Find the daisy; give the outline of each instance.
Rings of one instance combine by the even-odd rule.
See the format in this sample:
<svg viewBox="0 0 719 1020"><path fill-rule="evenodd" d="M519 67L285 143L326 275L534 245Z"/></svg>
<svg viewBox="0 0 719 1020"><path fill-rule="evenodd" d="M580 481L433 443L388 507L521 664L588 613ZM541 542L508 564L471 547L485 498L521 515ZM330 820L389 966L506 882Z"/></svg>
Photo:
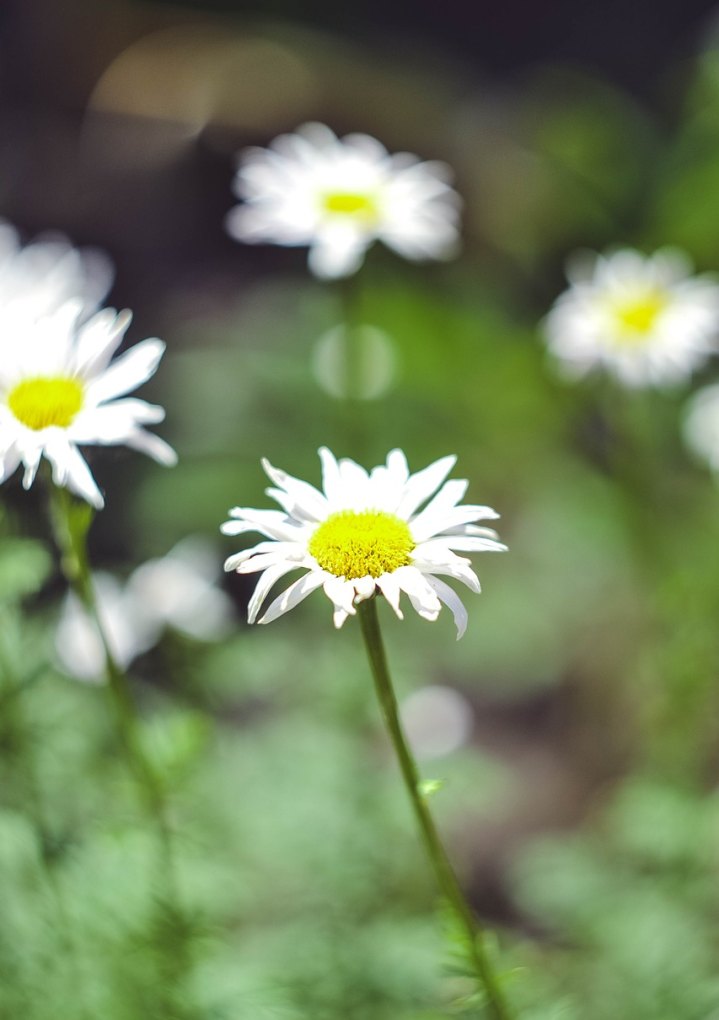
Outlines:
<svg viewBox="0 0 719 1020"><path fill-rule="evenodd" d="M56 310L69 300L80 301L85 317L94 311L109 289L113 274L109 260L100 251L75 249L63 235L43 235L23 248L16 230L8 223L0 221L0 316L25 314L32 318L39 318Z"/></svg>
<svg viewBox="0 0 719 1020"><path fill-rule="evenodd" d="M252 148L243 152L234 185L235 194L246 203L231 210L226 222L229 233L239 241L310 247L309 268L320 278L347 277L358 270L370 245L378 239L409 260L447 259L457 252L460 198L450 185L451 170L441 162L424 162L409 153L390 155L380 142L365 134L351 134L340 140L328 127L314 122L275 139L268 149Z"/></svg>
<svg viewBox="0 0 719 1020"><path fill-rule="evenodd" d="M665 248L648 257L628 248L606 255L575 256L569 268L570 287L559 298L545 321L545 331L549 348L570 376L581 376L591 369L601 366L628 387L662 386L681 382L705 362L716 349L719 335L719 284L707 277L692 277L690 264L683 253Z"/></svg>
<svg viewBox="0 0 719 1020"><path fill-rule="evenodd" d="M103 507L103 498L78 446L123 444L146 453L162 464L175 464L176 454L162 439L144 430L143 426L164 420L164 409L125 395L153 376L166 346L160 339L146 339L111 363L112 356L120 344L131 319L130 313L105 309L84 322L81 302L67 302L61 309L34 321L20 314L10 322L12 342L0 346L0 482L6 480L20 464L24 465L23 488L30 488L43 455L50 462L55 485L66 487L98 509Z"/></svg>
<svg viewBox="0 0 719 1020"><path fill-rule="evenodd" d="M124 585L112 575L101 572L93 574L93 588L102 625L115 661L124 669L138 656L156 645L168 627L194 639L204 641L217 641L228 632L234 613L232 601L216 584L218 567L215 551L199 537L190 537L177 544L165 557L148 561L137 568ZM70 675L80 680L102 682L106 667L105 651L97 626L79 597L72 590L67 593L55 635L55 648L61 666Z"/></svg>
<svg viewBox="0 0 719 1020"><path fill-rule="evenodd" d="M466 629L467 614L461 600L440 577L445 576L461 581L477 594L481 588L469 560L456 552L503 551L495 532L473 522L499 517L488 506L458 505L468 486L467 480L444 481L457 459L446 455L416 474L410 474L404 452L391 450L384 465L376 467L369 473L349 458L338 461L326 447L319 450L323 475L322 492L263 461L263 468L274 485L266 491L283 509L277 510L233 509L221 530L229 536L255 531L268 539L227 559L225 569L242 573L262 573L248 607L248 622L254 623L272 586L288 573L300 569L306 572L272 602L258 623L269 623L293 608L314 590L321 587L334 606L334 625L340 628L358 603L380 592L401 620L400 596L405 593L421 618L436 620L443 602L452 611L460 638Z"/></svg>
<svg viewBox="0 0 719 1020"><path fill-rule="evenodd" d="M719 471L719 383L705 387L696 393L689 403L684 420L683 429L684 438L690 449L714 471Z"/></svg>

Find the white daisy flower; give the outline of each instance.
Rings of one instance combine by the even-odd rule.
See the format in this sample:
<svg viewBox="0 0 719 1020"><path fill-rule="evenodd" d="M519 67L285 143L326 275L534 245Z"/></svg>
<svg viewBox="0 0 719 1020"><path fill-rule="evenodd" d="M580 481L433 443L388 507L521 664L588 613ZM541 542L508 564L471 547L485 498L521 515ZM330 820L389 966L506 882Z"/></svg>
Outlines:
<svg viewBox="0 0 719 1020"><path fill-rule="evenodd" d="M719 471L719 384L714 384L699 391L692 397L688 405L683 425L684 438L688 446L697 457L705 462L713 471Z"/></svg>
<svg viewBox="0 0 719 1020"><path fill-rule="evenodd" d="M596 367L604 368L626 386L637 387L670 385L683 381L716 351L719 334L719 284L707 277L691 277L691 264L681 252L665 248L648 257L626 248L607 255L578 255L571 261L568 274L571 286L559 298L545 320L545 330L550 351L558 358L568 375L577 377Z"/></svg>
<svg viewBox="0 0 719 1020"><path fill-rule="evenodd" d="M199 537L190 537L180 542L164 557L148 561L137 568L124 584L112 575L98 571L93 577L96 600L103 627L115 660L124 670L138 656L156 645L168 627L197 640L217 641L229 631L234 615L234 607L228 596L217 586L218 562L214 549ZM94 621L73 591L67 592L55 635L55 648L60 665L71 677L90 682L101 682L105 669L105 651Z"/></svg>
<svg viewBox="0 0 719 1020"><path fill-rule="evenodd" d="M109 290L113 274L109 259L97 250L76 250L63 235L43 235L23 248L16 230L9 224L0 220L0 316L26 314L32 318L39 318L56 310L69 300L81 301L84 316L91 314Z"/></svg>
<svg viewBox="0 0 719 1020"><path fill-rule="evenodd" d="M252 148L243 152L234 185L235 194L246 203L231 210L226 222L229 233L239 241L310 247L309 267L320 278L348 277L359 269L369 246L378 239L409 260L447 259L458 249L458 225L461 200L450 185L451 169L441 162L424 162L409 153L390 155L381 143L365 134L351 134L340 140L327 126L312 122L275 139L268 149Z"/></svg>
<svg viewBox="0 0 719 1020"><path fill-rule="evenodd" d="M263 468L275 486L266 490L283 510L233 509L221 530L230 536L255 531L268 539L227 559L224 569L261 574L248 608L249 623L254 623L272 586L289 572L300 569L306 572L270 604L258 623L269 623L293 608L314 590L321 587L334 606L334 625L340 628L359 602L381 592L401 620L400 598L403 591L418 614L431 622L437 618L443 602L452 611L460 638L466 629L467 614L461 600L440 577L447 576L462 582L477 594L481 588L469 560L456 552L503 551L495 532L473 522L499 517L488 506L458 505L468 486L467 480L443 481L456 462L455 456L444 457L411 476L402 450L391 450L385 464L368 472L349 458L338 461L327 448L319 450L323 473L322 492L263 461Z"/></svg>
<svg viewBox="0 0 719 1020"><path fill-rule="evenodd" d="M143 452L167 466L176 463L176 453L157 436L145 431L143 426L163 421L164 409L125 395L152 377L166 347L160 339L146 339L110 363L130 322L131 313L105 309L83 322L80 302L69 302L60 309L33 322L21 314L12 320L12 342L1 345L0 372L0 482L5 480L23 463L25 488L32 486L42 455L51 463L54 483L67 488L97 508L103 507L103 498L77 446L123 444Z"/></svg>

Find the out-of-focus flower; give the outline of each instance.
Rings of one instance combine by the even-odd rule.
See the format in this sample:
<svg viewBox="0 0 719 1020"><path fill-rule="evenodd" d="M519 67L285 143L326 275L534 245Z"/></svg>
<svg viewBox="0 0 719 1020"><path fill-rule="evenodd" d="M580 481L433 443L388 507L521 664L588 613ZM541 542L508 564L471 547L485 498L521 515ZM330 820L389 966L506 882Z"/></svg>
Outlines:
<svg viewBox="0 0 719 1020"><path fill-rule="evenodd" d="M32 485L43 454L52 465L54 483L66 487L99 509L105 503L78 445L125 445L144 452L165 465L175 464L176 454L161 438L144 430L143 426L164 420L163 408L126 395L153 376L166 346L160 339L146 339L111 363L112 356L120 344L131 318L130 313L105 309L83 323L81 303L68 301L62 308L32 322L20 314L2 325L12 330L11 341L1 342L2 362L0 369L0 483L9 477L21 463L25 466L23 484L26 489Z"/></svg>
<svg viewBox="0 0 719 1020"><path fill-rule="evenodd" d="M378 239L401 255L412 260L447 259L457 252L460 198L450 185L451 170L441 162L424 162L407 152L390 156L380 141L363 134L351 134L340 140L323 124L311 123L275 139L268 149L250 148L243 153L235 180L234 193L245 202L228 213L227 230L239 241L310 247L309 264L312 273L325 279L352 275L361 265L367 248Z"/></svg>
<svg viewBox="0 0 719 1020"><path fill-rule="evenodd" d="M128 580L126 592L132 603L143 607L143 612L158 628L171 627L199 640L217 640L227 633L234 615L231 599L215 585L219 574L216 552L212 546L198 537L191 537L180 542L166 557L149 561L137 568Z"/></svg>
<svg viewBox="0 0 719 1020"><path fill-rule="evenodd" d="M124 585L112 575L101 573L94 575L95 592L100 615L114 656L121 667L126 668L137 656L155 646L167 626L198 640L216 641L227 633L233 620L233 602L215 585L219 572L215 553L210 546L198 538L191 537L181 542L164 558L149 561L135 570ZM69 592L64 603L55 638L57 656L64 670L78 679L96 683L102 679L105 663L104 650L95 625L74 593Z"/></svg>
<svg viewBox="0 0 719 1020"><path fill-rule="evenodd" d="M258 623L268 623L290 610L320 586L334 606L334 623L337 628L356 612L355 604L381 592L401 620L400 597L404 591L420 616L433 622L438 616L442 603L451 608L460 638L466 628L467 614L462 602L440 575L460 580L478 594L481 588L468 558L457 556L456 551L503 551L493 530L473 524L478 520L498 518L497 512L486 506L458 504L467 490L467 480L444 481L457 458L448 455L411 476L402 450L390 451L386 463L368 472L350 459L337 460L327 448L319 450L323 471L323 492L263 461L263 467L274 485L266 492L282 506L282 511L234 508L221 530L230 536L256 531L269 539L228 558L224 568L242 573L262 572L248 607L248 622L255 623L261 606L273 585L288 573L300 569L306 572L273 601Z"/></svg>
<svg viewBox="0 0 719 1020"><path fill-rule="evenodd" d="M135 606L127 596L121 582L110 574L99 572L93 575L97 607L113 656L122 669L126 668L136 656L149 649L155 642L156 631L143 616L141 606ZM63 669L72 676L88 682L101 682L106 660L103 645L95 625L76 594L71 589L66 595L55 636L56 653Z"/></svg>
<svg viewBox="0 0 719 1020"><path fill-rule="evenodd" d="M61 235L44 235L22 248L17 232L11 225L0 220L0 317L26 315L32 318L40 318L56 310L69 300L79 302L82 314L86 317L94 311L109 289L113 274L109 259L97 250L77 250ZM0 342L8 338L7 334L0 338Z"/></svg>
<svg viewBox="0 0 719 1020"><path fill-rule="evenodd" d="M559 298L545 320L545 330L549 348L568 375L577 377L594 368L604 368L626 386L637 387L671 385L683 381L716 351L719 334L719 284L707 277L691 277L691 264L681 252L664 248L648 258L634 250L624 249L606 255L578 254L570 262L568 273L570 287Z"/></svg>
<svg viewBox="0 0 719 1020"><path fill-rule="evenodd" d="M690 449L714 471L719 471L719 384L714 384L699 391L692 397L687 407L683 427L683 432L685 440Z"/></svg>
<svg viewBox="0 0 719 1020"><path fill-rule="evenodd" d="M473 725L473 712L469 701L456 689L443 685L428 685L413 692L401 703L401 717L410 745L418 758L427 759L447 755L461 747L469 738Z"/></svg>

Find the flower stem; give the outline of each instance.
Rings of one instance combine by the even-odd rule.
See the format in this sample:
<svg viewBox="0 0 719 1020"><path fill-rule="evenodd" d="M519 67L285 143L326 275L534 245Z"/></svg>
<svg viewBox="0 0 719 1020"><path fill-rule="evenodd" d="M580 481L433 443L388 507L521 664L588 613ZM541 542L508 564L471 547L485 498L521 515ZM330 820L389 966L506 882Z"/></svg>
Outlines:
<svg viewBox="0 0 719 1020"><path fill-rule="evenodd" d="M397 702L389 672L380 630L375 597L360 603L358 610L363 636L379 702L398 761L423 842L441 891L447 899L466 935L471 964L486 998L487 1007L492 1020L511 1020L512 1015L500 987L499 982L487 956L484 944L484 935L465 898L441 840L424 795L421 791L419 773L400 722Z"/></svg>
<svg viewBox="0 0 719 1020"><path fill-rule="evenodd" d="M126 675L114 656L105 626L100 614L88 560L86 536L91 518L91 510L83 505L79 510L87 515L79 525L73 513L78 509L66 489L52 485L51 514L55 538L61 554L61 567L64 575L96 627L104 652L107 687L114 711L119 735L129 767L135 778L141 799L151 821L157 826L161 849L160 870L168 905L177 909L178 898L176 890L174 861L166 801L162 785L143 748L139 728L139 717Z"/></svg>

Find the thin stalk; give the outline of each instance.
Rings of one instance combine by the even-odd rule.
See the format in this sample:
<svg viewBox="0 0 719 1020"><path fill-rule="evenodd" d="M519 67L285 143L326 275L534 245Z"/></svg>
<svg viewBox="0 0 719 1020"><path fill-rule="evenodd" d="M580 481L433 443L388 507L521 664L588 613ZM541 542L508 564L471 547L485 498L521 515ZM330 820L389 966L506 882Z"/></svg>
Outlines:
<svg viewBox="0 0 719 1020"><path fill-rule="evenodd" d="M487 955L484 943L485 935L467 903L439 835L425 797L421 791L419 773L400 722L397 702L388 667L380 630L375 597L361 603L358 609L362 632L378 699L399 764L424 846L441 890L455 913L465 932L472 965L476 976L486 996L486 1004L492 1020L511 1020L512 1013L505 999L498 980Z"/></svg>
<svg viewBox="0 0 719 1020"><path fill-rule="evenodd" d="M339 288L343 333L343 349L344 359L341 365L343 374L342 387L344 392L342 402L342 413L345 436L349 454L356 458L362 457L365 429L362 387L363 358L361 328L361 319L359 313L359 285L358 274L339 281Z"/></svg>
<svg viewBox="0 0 719 1020"><path fill-rule="evenodd" d="M140 797L151 820L157 827L161 848L160 870L169 905L177 908L178 898L176 887L174 859L165 795L157 775L142 746L139 717L126 675L114 656L105 626L100 614L87 554L86 529L72 526L72 498L64 488L53 485L51 511L55 538L61 554L61 563L63 574L93 621L104 650L106 685L114 711L118 732L129 767L135 778Z"/></svg>

